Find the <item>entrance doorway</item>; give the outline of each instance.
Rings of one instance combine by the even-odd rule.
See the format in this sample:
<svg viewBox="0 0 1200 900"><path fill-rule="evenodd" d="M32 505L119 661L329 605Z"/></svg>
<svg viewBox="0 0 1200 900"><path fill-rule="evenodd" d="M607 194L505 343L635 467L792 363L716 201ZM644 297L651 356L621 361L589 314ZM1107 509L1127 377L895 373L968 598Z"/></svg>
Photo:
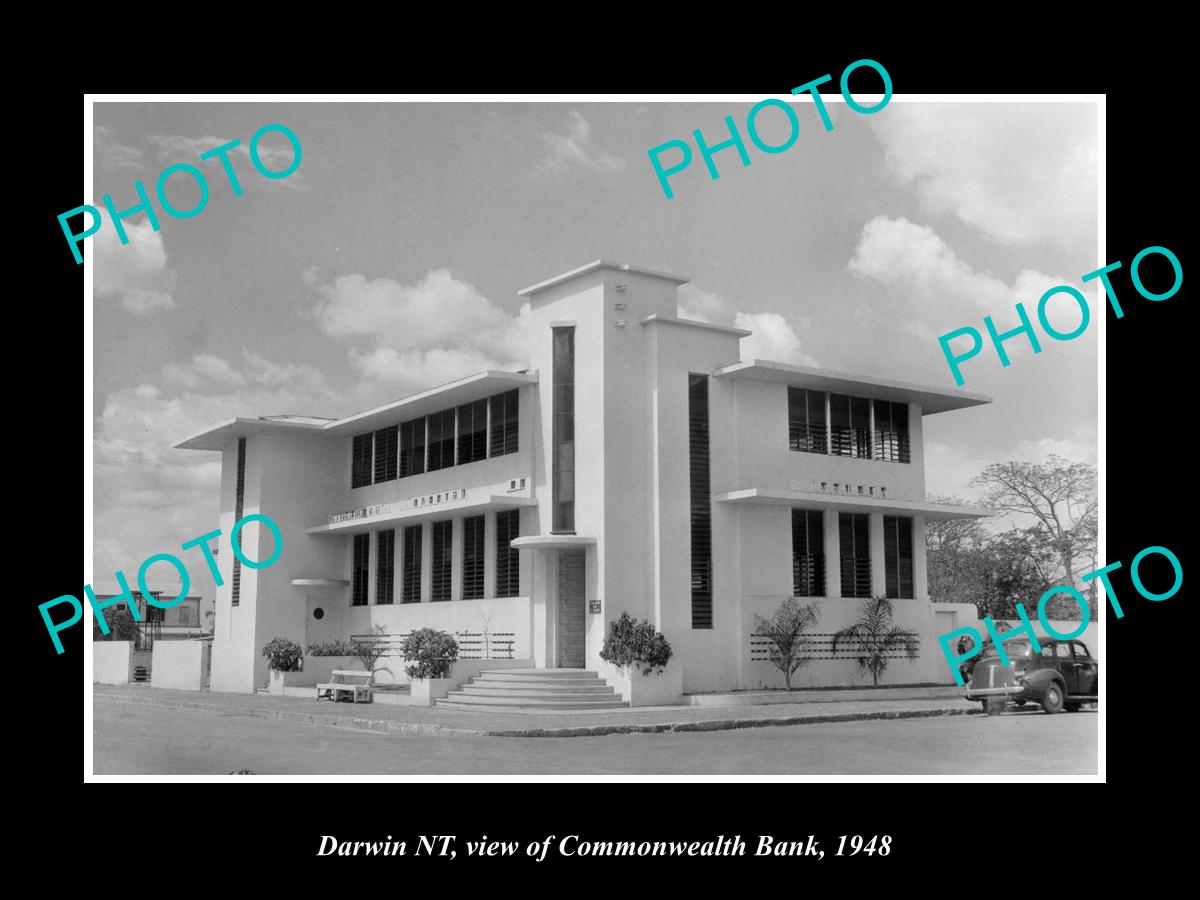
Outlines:
<svg viewBox="0 0 1200 900"><path fill-rule="evenodd" d="M557 593L558 598L557 615L557 666L564 668L583 668L585 661L585 551L581 549L559 550L558 558Z"/></svg>

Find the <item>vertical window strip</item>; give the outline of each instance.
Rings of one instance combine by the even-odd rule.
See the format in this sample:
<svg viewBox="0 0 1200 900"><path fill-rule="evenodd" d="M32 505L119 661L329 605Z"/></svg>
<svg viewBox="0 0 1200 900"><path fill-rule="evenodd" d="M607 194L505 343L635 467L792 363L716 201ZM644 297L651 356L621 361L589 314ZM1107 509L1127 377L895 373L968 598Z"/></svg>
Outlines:
<svg viewBox="0 0 1200 900"><path fill-rule="evenodd" d="M427 472L452 467L455 463L455 444L456 410L453 408L428 416L428 453Z"/></svg>
<svg viewBox="0 0 1200 900"><path fill-rule="evenodd" d="M830 425L831 439L831 450L834 455L871 459L870 420L870 401L865 398L830 393L830 403L831 419Z"/></svg>
<svg viewBox="0 0 1200 900"><path fill-rule="evenodd" d="M519 511L515 509L496 513L496 597L518 597L520 592L519 575L519 551L511 546L511 541L519 536Z"/></svg>
<svg viewBox="0 0 1200 900"><path fill-rule="evenodd" d="M377 544L377 551L378 555L376 585L376 604L392 604L394 591L394 573L395 530L388 530L378 531Z"/></svg>
<svg viewBox="0 0 1200 900"><path fill-rule="evenodd" d="M885 571L886 597L898 599L912 599L914 590L913 579L913 534L912 519L908 517L884 517Z"/></svg>
<svg viewBox="0 0 1200 900"><path fill-rule="evenodd" d="M402 603L420 603L421 596L422 525L404 526L403 532L404 550L402 577Z"/></svg>
<svg viewBox="0 0 1200 900"><path fill-rule="evenodd" d="M713 627L713 582L709 437L708 377L701 374L689 374L689 450L691 557L691 627L708 629Z"/></svg>
<svg viewBox="0 0 1200 900"><path fill-rule="evenodd" d="M368 588L370 535L366 533L353 535L353 560L351 605L356 606L366 605Z"/></svg>
<svg viewBox="0 0 1200 900"><path fill-rule="evenodd" d="M431 601L438 602L451 600L452 572L452 519L432 523L432 559L431 582Z"/></svg>
<svg viewBox="0 0 1200 900"><path fill-rule="evenodd" d="M463 518L463 600L480 599L484 598L485 534L485 515Z"/></svg>
<svg viewBox="0 0 1200 900"><path fill-rule="evenodd" d="M552 392L552 533L575 533L575 484L574 355L574 327L558 327L552 329L553 371Z"/></svg>
<svg viewBox="0 0 1200 900"><path fill-rule="evenodd" d="M793 595L799 597L824 597L825 591L824 527L822 510L792 509L793 566Z"/></svg>
<svg viewBox="0 0 1200 900"><path fill-rule="evenodd" d="M874 400L876 458L890 462L909 463L911 458L908 422L908 403Z"/></svg>
<svg viewBox="0 0 1200 900"><path fill-rule="evenodd" d="M457 407L457 436L458 440L457 457L457 464L464 464L485 459L487 454L487 399L483 399Z"/></svg>
<svg viewBox="0 0 1200 900"><path fill-rule="evenodd" d="M237 448L237 467L235 491L235 524L242 518L244 509L245 468L246 456L246 437L239 437ZM240 593L241 561L235 553L233 557L231 581L231 606L240 606Z"/></svg>

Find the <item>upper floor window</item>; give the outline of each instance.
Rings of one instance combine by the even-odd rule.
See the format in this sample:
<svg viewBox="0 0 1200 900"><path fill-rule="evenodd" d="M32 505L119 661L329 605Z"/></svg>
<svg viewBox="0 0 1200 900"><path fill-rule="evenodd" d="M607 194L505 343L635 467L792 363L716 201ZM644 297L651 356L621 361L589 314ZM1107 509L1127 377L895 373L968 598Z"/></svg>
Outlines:
<svg viewBox="0 0 1200 900"><path fill-rule="evenodd" d="M552 519L551 532L556 533L575 533L574 475L575 465L574 443L574 327L553 327L552 332L552 365L553 371L552 392Z"/></svg>
<svg viewBox="0 0 1200 900"><path fill-rule="evenodd" d="M490 439L490 456L497 456L516 452L518 448L518 401L519 393L516 389L490 397L491 434Z"/></svg>
<svg viewBox="0 0 1200 900"><path fill-rule="evenodd" d="M395 479L397 475L398 449L398 426L392 426L375 432L374 439L374 483Z"/></svg>
<svg viewBox="0 0 1200 900"><path fill-rule="evenodd" d="M401 424L400 429L400 441L399 474L401 478L423 473L425 469L425 435L426 421L423 417Z"/></svg>
<svg viewBox="0 0 1200 900"><path fill-rule="evenodd" d="M827 454L826 397L825 392L789 387L788 392L789 420L789 445L791 450Z"/></svg>
<svg viewBox="0 0 1200 900"><path fill-rule="evenodd" d="M428 454L427 471L433 471L454 466L455 422L455 409L449 409L428 417Z"/></svg>
<svg viewBox="0 0 1200 900"><path fill-rule="evenodd" d="M870 399L837 394L830 394L831 448L833 454L837 455L867 459L871 458L870 433Z"/></svg>
<svg viewBox="0 0 1200 900"><path fill-rule="evenodd" d="M886 461L905 463L910 463L909 419L907 403L887 401L874 400L875 458Z"/></svg>
<svg viewBox="0 0 1200 900"><path fill-rule="evenodd" d="M372 456L373 434L367 433L354 436L352 451L352 488L368 485L372 483Z"/></svg>
<svg viewBox="0 0 1200 900"><path fill-rule="evenodd" d="M486 398L457 407L457 426L458 442L457 461L459 465L486 459L487 455L487 427L488 403Z"/></svg>

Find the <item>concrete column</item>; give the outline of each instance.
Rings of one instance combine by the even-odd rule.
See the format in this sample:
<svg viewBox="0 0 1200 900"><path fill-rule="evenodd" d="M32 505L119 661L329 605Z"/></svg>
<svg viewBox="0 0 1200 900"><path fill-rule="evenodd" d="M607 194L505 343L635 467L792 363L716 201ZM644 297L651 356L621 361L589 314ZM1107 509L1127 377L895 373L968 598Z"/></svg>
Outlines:
<svg viewBox="0 0 1200 900"><path fill-rule="evenodd" d="M451 581L451 601L461 600L463 596L462 584L463 578L464 538L463 517L457 516L451 519L452 546Z"/></svg>
<svg viewBox="0 0 1200 900"><path fill-rule="evenodd" d="M840 564L839 518L837 510L825 509L823 512L826 596L832 598L840 598L842 594Z"/></svg>
<svg viewBox="0 0 1200 900"><path fill-rule="evenodd" d="M496 588L496 529L496 513L487 513L485 517L484 526L484 597L490 598L495 596Z"/></svg>
<svg viewBox="0 0 1200 900"><path fill-rule="evenodd" d="M421 567L421 602L430 602L431 598L432 576L432 530L429 522L421 522L418 527L422 528L421 547L422 562Z"/></svg>
<svg viewBox="0 0 1200 900"><path fill-rule="evenodd" d="M872 596L886 593L886 575L884 550L883 513L870 513L869 518L869 543L871 570Z"/></svg>
<svg viewBox="0 0 1200 900"><path fill-rule="evenodd" d="M924 517L913 517L913 587L915 600L929 602L926 549L926 521Z"/></svg>

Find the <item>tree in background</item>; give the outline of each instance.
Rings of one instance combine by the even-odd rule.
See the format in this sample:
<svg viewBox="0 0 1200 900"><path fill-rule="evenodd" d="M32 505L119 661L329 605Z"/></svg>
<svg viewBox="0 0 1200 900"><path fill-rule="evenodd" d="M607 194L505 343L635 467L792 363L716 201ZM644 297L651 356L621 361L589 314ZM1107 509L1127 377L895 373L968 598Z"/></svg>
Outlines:
<svg viewBox="0 0 1200 900"><path fill-rule="evenodd" d="M1086 566L1096 560L1097 481L1095 467L1085 463L1074 463L1052 454L1045 463L1015 462L996 463L986 467L971 483L986 489L982 502L991 508L1033 518L1032 540L1053 549L1059 560L1053 583L1079 587L1080 561ZM1094 584L1089 590L1092 619L1095 615Z"/></svg>

